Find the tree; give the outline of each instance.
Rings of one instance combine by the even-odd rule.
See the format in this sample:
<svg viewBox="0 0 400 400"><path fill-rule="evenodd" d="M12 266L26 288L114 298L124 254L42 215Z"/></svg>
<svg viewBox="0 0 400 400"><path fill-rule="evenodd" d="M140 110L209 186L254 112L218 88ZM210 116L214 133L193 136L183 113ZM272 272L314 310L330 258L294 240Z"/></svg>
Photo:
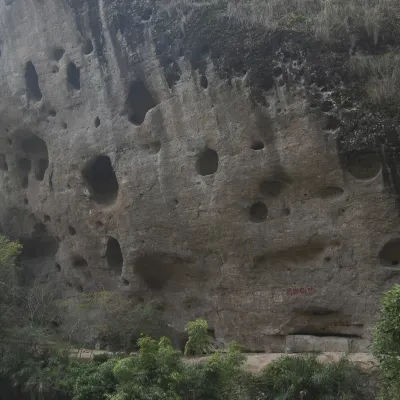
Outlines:
<svg viewBox="0 0 400 400"><path fill-rule="evenodd" d="M377 357L382 375L382 382L381 399L400 400L400 285L396 285L382 296L382 300L380 317L377 324L374 334L373 348L375 356Z"/></svg>
<svg viewBox="0 0 400 400"><path fill-rule="evenodd" d="M208 324L206 320L200 318L193 321L189 321L185 329L189 337L187 342L185 346L184 353L185 356L206 354L209 350L211 339L208 332Z"/></svg>

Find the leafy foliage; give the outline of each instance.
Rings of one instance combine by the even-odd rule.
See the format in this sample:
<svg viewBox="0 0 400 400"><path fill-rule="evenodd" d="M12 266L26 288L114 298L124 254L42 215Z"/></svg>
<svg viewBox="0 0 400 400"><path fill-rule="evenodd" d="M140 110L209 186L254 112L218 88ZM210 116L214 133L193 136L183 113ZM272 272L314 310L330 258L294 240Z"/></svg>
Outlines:
<svg viewBox="0 0 400 400"><path fill-rule="evenodd" d="M391 290L383 295L380 318L375 331L373 347L375 355L379 362L383 380L381 398L384 399L400 400L400 285L395 285Z"/></svg>
<svg viewBox="0 0 400 400"><path fill-rule="evenodd" d="M189 338L185 346L184 353L186 356L193 355L197 355L206 354L209 349L211 340L208 331L208 324L206 320L199 318L194 321L190 321L186 326L185 330L188 334Z"/></svg>
<svg viewBox="0 0 400 400"><path fill-rule="evenodd" d="M303 356L293 357L286 356L282 357L268 365L259 375L254 377L252 389L253 394L257 399L296 400L301 398L301 394L311 399L331 400L338 399L354 400L367 398L360 371L345 358L340 359L338 362L332 362L325 364L318 361L316 355L307 355Z"/></svg>

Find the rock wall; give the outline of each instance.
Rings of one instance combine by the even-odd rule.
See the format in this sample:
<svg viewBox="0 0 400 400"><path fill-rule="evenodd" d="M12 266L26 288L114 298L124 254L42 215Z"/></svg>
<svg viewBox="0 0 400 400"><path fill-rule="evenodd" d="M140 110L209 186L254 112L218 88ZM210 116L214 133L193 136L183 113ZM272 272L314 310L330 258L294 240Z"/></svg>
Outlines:
<svg viewBox="0 0 400 400"><path fill-rule="evenodd" d="M350 41L330 49L299 31L272 31L223 16L225 2L165 2L137 0L0 0L0 225L3 232L25 244L21 260L27 280L63 278L62 297L76 299L100 290L124 292L139 304L162 299L164 316L175 332L182 332L187 321L204 315L219 342L239 341L250 351L284 351L288 337L299 335L324 336L330 352L347 337L356 351L367 348L382 292L398 281L400 273L400 238L397 200L397 140L395 116L361 107L360 83L353 79L348 68Z"/></svg>

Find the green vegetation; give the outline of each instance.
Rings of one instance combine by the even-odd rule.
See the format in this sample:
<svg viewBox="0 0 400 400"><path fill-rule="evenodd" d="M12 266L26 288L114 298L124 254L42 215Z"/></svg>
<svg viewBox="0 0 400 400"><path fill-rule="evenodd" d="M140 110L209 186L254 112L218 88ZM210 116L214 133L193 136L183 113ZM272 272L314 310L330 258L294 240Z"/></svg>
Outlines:
<svg viewBox="0 0 400 400"><path fill-rule="evenodd" d="M202 319L197 319L197 320L189 322L185 330L188 334L189 338L185 346L184 353L185 356L206 354L209 350L211 339L208 333L208 324L206 320Z"/></svg>
<svg viewBox="0 0 400 400"><path fill-rule="evenodd" d="M374 339L374 352L379 362L382 376L381 393L381 399L400 400L400 285L395 285L393 289L384 294L382 301L381 314L376 329Z"/></svg>

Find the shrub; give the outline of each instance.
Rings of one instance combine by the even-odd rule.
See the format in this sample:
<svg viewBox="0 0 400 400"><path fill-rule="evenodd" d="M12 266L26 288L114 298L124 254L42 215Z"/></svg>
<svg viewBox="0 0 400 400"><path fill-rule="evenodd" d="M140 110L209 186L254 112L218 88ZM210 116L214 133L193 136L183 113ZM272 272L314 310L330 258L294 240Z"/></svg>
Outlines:
<svg viewBox="0 0 400 400"><path fill-rule="evenodd" d="M199 318L194 321L190 321L187 325L185 329L189 337L187 342L185 346L184 352L185 356L206 354L209 350L211 339L208 332L208 324L206 320Z"/></svg>
<svg viewBox="0 0 400 400"><path fill-rule="evenodd" d="M363 400L367 398L365 389L362 383L362 376L360 371L352 364L347 359L343 358L337 362L333 362L325 364L318 361L316 355L307 355L292 357L286 356L282 357L268 365L260 374L254 377L250 387L250 391L254 397L260 400L267 399L275 399L298 400L303 393L305 399L329 399Z"/></svg>
<svg viewBox="0 0 400 400"><path fill-rule="evenodd" d="M396 284L392 289L384 294L382 299L381 314L374 334L373 351L378 360L382 376L381 399L400 400L400 285Z"/></svg>

